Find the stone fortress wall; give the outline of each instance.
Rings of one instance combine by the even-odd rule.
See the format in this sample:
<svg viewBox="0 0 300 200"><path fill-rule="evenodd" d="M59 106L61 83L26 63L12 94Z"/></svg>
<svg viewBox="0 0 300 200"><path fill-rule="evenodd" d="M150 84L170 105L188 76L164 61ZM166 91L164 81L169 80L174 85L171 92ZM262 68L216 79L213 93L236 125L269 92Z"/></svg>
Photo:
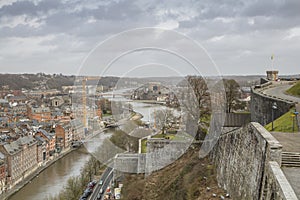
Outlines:
<svg viewBox="0 0 300 200"><path fill-rule="evenodd" d="M226 190L233 199L273 200L297 200L296 195L290 184L281 170L281 160L282 146L263 126L256 122L251 122L244 126L239 128L232 129L228 132L224 129L216 144L210 154L210 156L216 168L217 174L217 180L220 186ZM179 157L187 147L186 144L178 142L171 143L163 139L155 139L149 141L147 154L118 154L114 160L114 166L115 170L114 175L115 179L121 176L120 172L152 174L151 173L171 163ZM159 159L159 155L165 155Z"/></svg>
<svg viewBox="0 0 300 200"><path fill-rule="evenodd" d="M269 80L262 79L261 82L263 84L255 86L251 88L251 101L250 105L251 111L251 121L259 122L260 124L265 125L271 122L272 120L272 106L274 102L277 104L277 108L279 108L273 113L274 115L274 119L278 118L279 117L287 112L294 106L295 106L295 102L287 100L273 96L268 95L263 93L262 91L266 88L271 86L272 82L267 81Z"/></svg>
<svg viewBox="0 0 300 200"><path fill-rule="evenodd" d="M282 146L273 136L258 123L252 122L247 125L231 132L221 135L216 145L210 155L216 167L217 173L217 178L219 185L227 191L233 199L274 200L292 200L297 199L296 195L280 168L281 164L281 158Z"/></svg>

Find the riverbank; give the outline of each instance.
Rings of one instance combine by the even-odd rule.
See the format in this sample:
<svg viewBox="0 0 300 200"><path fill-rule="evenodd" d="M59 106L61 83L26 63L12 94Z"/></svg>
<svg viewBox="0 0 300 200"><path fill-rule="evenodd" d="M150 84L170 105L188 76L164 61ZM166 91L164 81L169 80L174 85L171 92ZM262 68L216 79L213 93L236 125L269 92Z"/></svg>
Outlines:
<svg viewBox="0 0 300 200"><path fill-rule="evenodd" d="M6 200L8 199L28 184L36 177L42 172L50 166L60 159L64 157L73 151L79 149L77 148L71 148L62 152L44 165L39 167L32 173L26 177L21 181L14 186L13 187L13 188L3 194L0 195L0 199Z"/></svg>
<svg viewBox="0 0 300 200"><path fill-rule="evenodd" d="M69 156L72 152L76 153L77 152L86 152L86 150L82 142L82 145L77 148L73 148L71 147L65 150L58 154L56 154L45 163L41 166L37 167L37 169L33 171L30 175L26 176L23 180L14 186L4 194L0 197L0 199L17 199L19 200L20 198L19 192L24 193L24 191L20 191L25 187L31 187L29 184L32 182L34 182L36 178L39 179L39 175L43 173L50 168L58 162L62 158L66 159L65 158ZM100 130L90 133L86 138L86 140L90 140L98 134L106 130L107 129L100 129ZM18 198L15 197L17 196Z"/></svg>

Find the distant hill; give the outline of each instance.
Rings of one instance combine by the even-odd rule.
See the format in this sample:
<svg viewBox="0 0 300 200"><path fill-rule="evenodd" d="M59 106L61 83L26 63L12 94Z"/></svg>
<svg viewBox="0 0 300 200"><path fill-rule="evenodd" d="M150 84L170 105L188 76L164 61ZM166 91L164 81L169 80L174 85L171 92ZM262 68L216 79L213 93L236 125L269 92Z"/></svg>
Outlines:
<svg viewBox="0 0 300 200"><path fill-rule="evenodd" d="M0 74L0 87L5 86L9 86L10 89L12 89L16 90L24 88L25 89L61 89L61 87L67 85L65 86L73 85L75 78L74 76L65 76L61 74L56 74L50 75L42 73L37 73L39 74Z"/></svg>
<svg viewBox="0 0 300 200"><path fill-rule="evenodd" d="M22 89L22 88L31 90L32 89L59 89L59 90L64 86L70 86L74 85L74 82L76 78L74 75L70 76L65 75L61 74L49 74L39 73L37 74L0 74L0 89L4 86L9 86L10 89L18 90ZM114 77L111 76L107 77L101 77L101 79L97 80L90 80L87 82L93 82L92 84L104 85L105 86L109 87L113 87L116 85L120 78L118 77Z"/></svg>
<svg viewBox="0 0 300 200"><path fill-rule="evenodd" d="M59 91L62 87L63 86L70 86L74 84L75 76L69 76L57 75L59 76L55 76L50 78L46 81L46 85L48 89L59 89Z"/></svg>
<svg viewBox="0 0 300 200"><path fill-rule="evenodd" d="M7 74L0 74L0 87L8 85L10 89L19 89L23 88L30 89L34 87L35 86L34 82L37 81L37 77L36 77L32 75L25 75Z"/></svg>
<svg viewBox="0 0 300 200"><path fill-rule="evenodd" d="M68 76L61 74L49 74L40 73L36 74L0 74L0 87L8 85L10 89L61 89L62 86L69 86L73 85L76 78L75 76ZM183 78L181 77L152 77L144 78L124 77L120 78L120 77L109 76L107 77L102 77L98 80L89 80L88 83L92 84L96 84L106 86L110 88L114 87L118 83L126 85L134 82L139 85L144 84L148 82L158 81L165 85L173 85L177 83ZM230 78L234 79L242 86L250 86L256 84L262 76L257 76L226 76L222 78ZM207 77L212 79L215 77ZM133 84L132 86L137 86Z"/></svg>

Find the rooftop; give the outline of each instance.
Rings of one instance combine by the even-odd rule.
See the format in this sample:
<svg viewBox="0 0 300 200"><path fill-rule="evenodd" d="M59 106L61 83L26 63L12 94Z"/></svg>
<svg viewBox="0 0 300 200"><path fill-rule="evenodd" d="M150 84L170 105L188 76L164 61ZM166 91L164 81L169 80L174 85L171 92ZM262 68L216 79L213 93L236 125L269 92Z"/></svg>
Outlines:
<svg viewBox="0 0 300 200"><path fill-rule="evenodd" d="M21 146L26 145L31 145L35 143L37 141L32 137L34 136L23 136L25 137L21 137L15 141L14 141L10 143L5 144L4 147L4 148L7 152L8 153L12 155L16 153L22 151Z"/></svg>

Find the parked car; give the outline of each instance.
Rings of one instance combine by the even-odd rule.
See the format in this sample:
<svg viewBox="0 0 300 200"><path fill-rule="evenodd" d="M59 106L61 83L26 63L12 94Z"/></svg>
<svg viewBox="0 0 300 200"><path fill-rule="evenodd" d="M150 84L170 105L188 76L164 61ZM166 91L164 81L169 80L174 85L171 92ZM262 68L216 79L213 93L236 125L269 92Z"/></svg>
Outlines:
<svg viewBox="0 0 300 200"><path fill-rule="evenodd" d="M103 180L101 179L100 178L99 185L102 185L103 184Z"/></svg>
<svg viewBox="0 0 300 200"><path fill-rule="evenodd" d="M89 188L94 188L94 187L96 184L96 182L92 181L93 182L89 182L88 187Z"/></svg>
<svg viewBox="0 0 300 200"><path fill-rule="evenodd" d="M87 188L84 192L84 196L85 194L87 198L92 192L92 189L91 188Z"/></svg>
<svg viewBox="0 0 300 200"><path fill-rule="evenodd" d="M80 198L79 200L85 200L89 197L88 196L85 192Z"/></svg>

